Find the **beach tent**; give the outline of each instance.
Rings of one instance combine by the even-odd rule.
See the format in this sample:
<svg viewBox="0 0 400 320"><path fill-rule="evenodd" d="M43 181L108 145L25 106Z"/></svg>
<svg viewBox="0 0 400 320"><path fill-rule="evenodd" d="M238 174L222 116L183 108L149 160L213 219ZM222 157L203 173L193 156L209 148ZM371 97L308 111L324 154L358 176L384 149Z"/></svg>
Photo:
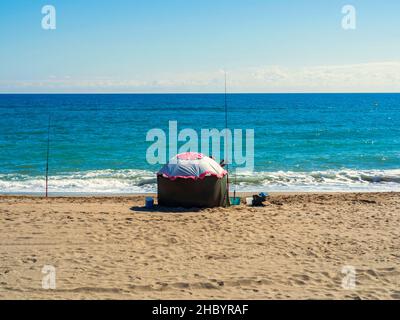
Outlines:
<svg viewBox="0 0 400 320"><path fill-rule="evenodd" d="M210 207L225 206L229 205L229 198L227 193L228 183L227 171L222 168L215 160L200 153L188 152L177 155L173 158L157 173L158 195L158 204L162 206L177 207Z"/></svg>

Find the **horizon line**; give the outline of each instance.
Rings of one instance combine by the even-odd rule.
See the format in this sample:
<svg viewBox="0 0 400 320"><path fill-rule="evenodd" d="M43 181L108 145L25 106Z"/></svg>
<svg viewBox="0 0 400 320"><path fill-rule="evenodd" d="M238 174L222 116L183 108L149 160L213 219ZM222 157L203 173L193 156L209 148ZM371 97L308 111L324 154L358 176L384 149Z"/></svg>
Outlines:
<svg viewBox="0 0 400 320"><path fill-rule="evenodd" d="M225 92L0 92L0 95L114 95L164 95L173 95L188 94L192 95L201 94L225 94ZM384 92L369 92L365 91L361 92L302 92L229 92L228 90L227 94L400 94L400 92L390 92L392 91Z"/></svg>

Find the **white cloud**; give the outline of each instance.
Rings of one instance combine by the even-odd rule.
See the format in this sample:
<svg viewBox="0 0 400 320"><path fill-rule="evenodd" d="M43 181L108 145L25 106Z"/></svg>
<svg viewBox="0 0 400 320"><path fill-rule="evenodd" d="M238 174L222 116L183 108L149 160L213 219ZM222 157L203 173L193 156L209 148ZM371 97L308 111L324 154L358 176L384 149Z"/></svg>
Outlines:
<svg viewBox="0 0 400 320"><path fill-rule="evenodd" d="M271 66L242 68L228 71L228 84L230 92L400 92L400 61L343 65L297 67ZM0 92L222 92L224 79L222 69L217 71L171 74L151 79L125 79L109 78L75 79L71 76L59 77L53 76L41 81L0 81Z"/></svg>
<svg viewBox="0 0 400 320"><path fill-rule="evenodd" d="M265 91L276 91L280 92L284 91L315 92L355 92L400 91L400 62L385 62L383 63L371 63L347 65L321 66L316 66L296 68L287 68L278 66L261 68L255 68L252 74L248 75L245 72L237 83L237 86L242 86L247 88L251 87L259 91L265 88Z"/></svg>

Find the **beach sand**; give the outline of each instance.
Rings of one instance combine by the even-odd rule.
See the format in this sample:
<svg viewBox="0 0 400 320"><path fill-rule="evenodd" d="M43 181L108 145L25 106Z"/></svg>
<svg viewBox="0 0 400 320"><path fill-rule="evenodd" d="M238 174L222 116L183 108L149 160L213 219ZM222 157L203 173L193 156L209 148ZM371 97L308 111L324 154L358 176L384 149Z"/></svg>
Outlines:
<svg viewBox="0 0 400 320"><path fill-rule="evenodd" d="M255 208L244 206L198 210L169 210L149 211L143 208L144 196L98 197L59 197L47 199L38 197L0 196L0 299L9 299L220 299L400 299L400 193L346 193L322 194L273 194L267 207ZM42 267L49 264L56 268L56 290L42 289ZM342 287L344 265L355 267L356 286Z"/></svg>

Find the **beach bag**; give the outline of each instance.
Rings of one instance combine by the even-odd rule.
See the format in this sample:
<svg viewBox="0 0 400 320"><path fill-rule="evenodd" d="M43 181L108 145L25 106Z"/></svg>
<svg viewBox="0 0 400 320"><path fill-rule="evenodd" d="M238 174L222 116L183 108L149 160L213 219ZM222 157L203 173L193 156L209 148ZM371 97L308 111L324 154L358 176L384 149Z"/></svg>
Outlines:
<svg viewBox="0 0 400 320"><path fill-rule="evenodd" d="M258 194L260 195L253 195L253 201L252 205L255 206L264 206L263 202L265 202L267 197L267 195L263 193Z"/></svg>

